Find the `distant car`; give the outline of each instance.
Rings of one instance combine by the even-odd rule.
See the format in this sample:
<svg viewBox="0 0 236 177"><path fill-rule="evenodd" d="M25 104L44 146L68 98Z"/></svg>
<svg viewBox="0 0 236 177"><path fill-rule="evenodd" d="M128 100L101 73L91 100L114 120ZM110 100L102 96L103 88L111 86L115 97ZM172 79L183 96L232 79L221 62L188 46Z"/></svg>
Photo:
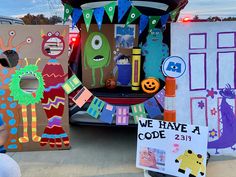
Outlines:
<svg viewBox="0 0 236 177"><path fill-rule="evenodd" d="M10 17L0 16L0 26L1 24L8 25L24 25L24 24L23 20L16 18Z"/></svg>

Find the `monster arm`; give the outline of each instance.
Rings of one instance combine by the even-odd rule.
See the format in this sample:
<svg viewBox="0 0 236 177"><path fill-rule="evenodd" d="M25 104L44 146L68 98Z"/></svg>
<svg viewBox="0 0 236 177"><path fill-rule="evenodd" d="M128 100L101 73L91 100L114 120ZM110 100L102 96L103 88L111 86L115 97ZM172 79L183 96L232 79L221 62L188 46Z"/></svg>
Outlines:
<svg viewBox="0 0 236 177"><path fill-rule="evenodd" d="M166 58L169 56L169 49L167 45L165 44L163 44L163 57Z"/></svg>
<svg viewBox="0 0 236 177"><path fill-rule="evenodd" d="M108 67L110 63L111 55L111 49L109 52L109 60L107 62L105 67Z"/></svg>
<svg viewBox="0 0 236 177"><path fill-rule="evenodd" d="M183 159L183 155L181 155L174 161L177 163L178 163Z"/></svg>
<svg viewBox="0 0 236 177"><path fill-rule="evenodd" d="M201 171L200 172L202 176L206 173L205 172L206 169L203 163L202 162L200 169Z"/></svg>
<svg viewBox="0 0 236 177"><path fill-rule="evenodd" d="M85 52L84 54L84 67L87 71L86 57L87 59Z"/></svg>

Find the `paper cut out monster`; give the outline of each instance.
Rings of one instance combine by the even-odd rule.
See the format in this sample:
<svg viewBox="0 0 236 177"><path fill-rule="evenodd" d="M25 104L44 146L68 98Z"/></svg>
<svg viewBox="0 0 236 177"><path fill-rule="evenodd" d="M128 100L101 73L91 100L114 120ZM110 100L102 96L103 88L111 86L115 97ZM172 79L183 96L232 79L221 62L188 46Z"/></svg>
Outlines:
<svg viewBox="0 0 236 177"><path fill-rule="evenodd" d="M92 32L87 39L84 50L84 65L85 69L87 69L87 65L91 70L92 68L92 85L90 86L95 86L96 84L96 78L95 73L96 69L100 69L100 85L104 85L104 78L103 68L109 66L111 59L111 49L107 38L102 33L98 32Z"/></svg>
<svg viewBox="0 0 236 177"><path fill-rule="evenodd" d="M37 60L35 65L29 64L27 59L25 59L26 61L26 65L25 67L20 69L21 70L16 70L15 74L13 74L12 79L10 85L11 95L14 99L16 101L21 105L22 109L23 129L23 137L20 137L19 140L20 143L25 143L29 142L28 130L27 105L31 105L32 120L31 125L32 140L35 142L39 142L41 139L41 137L37 135L37 123L36 108L35 104L40 102L43 96L44 87L44 83L42 75L39 71L38 73L38 68L37 63L41 60L39 59ZM37 88L33 89L35 88L29 89L30 88L25 89L21 88L20 84L24 78L28 78L27 80L33 79L37 79L38 84Z"/></svg>
<svg viewBox="0 0 236 177"><path fill-rule="evenodd" d="M219 154L218 149L231 148L234 152L236 149L236 148L232 147L236 144L236 115L235 115L233 110L233 106L229 105L226 100L229 99L236 99L236 97L235 90L229 85L227 85L226 88L220 91L220 95L222 96L222 101L220 106L221 116L222 125L223 125L222 133L219 139L208 143L208 148L211 149L216 149L216 154Z"/></svg>
<svg viewBox="0 0 236 177"><path fill-rule="evenodd" d="M157 79L165 80L164 76L161 70L161 67L163 60L169 56L169 50L168 46L164 43L162 42L163 40L163 34L161 30L156 28L154 29L152 29L147 37L147 41L143 46L141 43L140 47L142 50L142 55L146 56L145 57L144 68L143 67L145 74L145 78L148 78L153 77Z"/></svg>
<svg viewBox="0 0 236 177"><path fill-rule="evenodd" d="M189 177L197 177L199 173L199 171L202 176L206 173L205 172L206 169L204 164L204 159L201 154L196 154L190 150L187 150L183 153L185 154L180 155L175 161L176 163L180 163L180 166L178 172L185 174L186 170L189 169L190 171Z"/></svg>

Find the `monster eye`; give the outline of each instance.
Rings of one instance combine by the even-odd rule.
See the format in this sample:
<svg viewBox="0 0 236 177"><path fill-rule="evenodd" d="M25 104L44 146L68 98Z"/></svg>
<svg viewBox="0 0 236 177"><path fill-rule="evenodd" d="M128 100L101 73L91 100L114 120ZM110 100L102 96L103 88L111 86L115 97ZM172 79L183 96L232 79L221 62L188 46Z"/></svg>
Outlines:
<svg viewBox="0 0 236 177"><path fill-rule="evenodd" d="M53 33L49 32L48 31L47 36L51 37L53 35L51 34Z"/></svg>
<svg viewBox="0 0 236 177"><path fill-rule="evenodd" d="M9 34L10 36L14 36L15 35L15 31L10 31Z"/></svg>
<svg viewBox="0 0 236 177"><path fill-rule="evenodd" d="M97 35L95 35L92 40L92 44L91 42L93 49L98 50L102 47L102 42L103 44L101 36Z"/></svg>
<svg viewBox="0 0 236 177"><path fill-rule="evenodd" d="M29 36L26 40L26 41L29 45L32 41L32 40Z"/></svg>
<svg viewBox="0 0 236 177"><path fill-rule="evenodd" d="M60 36L60 32L57 31L55 34L56 36Z"/></svg>

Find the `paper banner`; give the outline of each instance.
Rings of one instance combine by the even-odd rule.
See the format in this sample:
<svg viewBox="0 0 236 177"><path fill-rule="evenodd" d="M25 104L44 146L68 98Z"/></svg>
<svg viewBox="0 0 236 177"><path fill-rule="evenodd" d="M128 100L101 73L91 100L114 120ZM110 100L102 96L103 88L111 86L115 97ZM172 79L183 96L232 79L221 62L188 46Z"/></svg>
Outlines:
<svg viewBox="0 0 236 177"><path fill-rule="evenodd" d="M126 25L128 25L134 21L139 17L142 15L140 11L135 7L133 6L130 12L127 20Z"/></svg>
<svg viewBox="0 0 236 177"><path fill-rule="evenodd" d="M179 8L176 9L171 12L170 13L171 20L174 21L175 20L177 15L179 11Z"/></svg>
<svg viewBox="0 0 236 177"><path fill-rule="evenodd" d="M147 118L146 116L146 112L144 106L144 104L136 104L138 105L133 105L131 106L132 110L132 114L134 119L135 124L137 124L140 117L141 118Z"/></svg>
<svg viewBox="0 0 236 177"><path fill-rule="evenodd" d="M78 79L76 75L73 75L72 77L65 82L62 86L62 87L68 95L69 94L72 92L81 85L82 85L81 81Z"/></svg>
<svg viewBox="0 0 236 177"><path fill-rule="evenodd" d="M116 109L116 125L128 125L129 123L129 106L123 106L125 107L121 106L117 106Z"/></svg>
<svg viewBox="0 0 236 177"><path fill-rule="evenodd" d="M161 115L161 111L159 107L155 98L152 98L148 99L148 100L144 102L144 106L150 118L156 118L156 117Z"/></svg>
<svg viewBox="0 0 236 177"><path fill-rule="evenodd" d="M161 17L159 16L150 16L149 19L149 31L155 28L159 21Z"/></svg>
<svg viewBox="0 0 236 177"><path fill-rule="evenodd" d="M104 12L104 8L102 6L101 8L97 8L94 10L94 14L96 21L98 25L99 30L101 30L101 26L103 21Z"/></svg>
<svg viewBox="0 0 236 177"><path fill-rule="evenodd" d="M149 20L148 16L144 15L141 15L139 25L139 35L142 33L148 24Z"/></svg>
<svg viewBox="0 0 236 177"><path fill-rule="evenodd" d="M105 10L111 22L113 22L113 20L115 12L116 2L111 2L113 3L110 3L105 6L104 7Z"/></svg>
<svg viewBox="0 0 236 177"><path fill-rule="evenodd" d="M80 18L82 14L82 10L77 8L75 8L73 9L72 20L72 29L75 27Z"/></svg>
<svg viewBox="0 0 236 177"><path fill-rule="evenodd" d="M97 119L101 112L105 104L105 102L96 97L95 97L87 110L87 113L93 117Z"/></svg>
<svg viewBox="0 0 236 177"><path fill-rule="evenodd" d="M110 124L112 124L114 113L115 115L115 110L116 110L115 106L108 104L106 104L103 109L100 115L100 121Z"/></svg>
<svg viewBox="0 0 236 177"><path fill-rule="evenodd" d="M92 93L85 87L83 87L76 95L72 100L76 103L75 104L81 108L82 108L82 107L90 98L91 96L92 98Z"/></svg>
<svg viewBox="0 0 236 177"><path fill-rule="evenodd" d="M67 21L73 10L73 7L67 4L65 4L64 7L64 17L63 22L65 23Z"/></svg>
<svg viewBox="0 0 236 177"><path fill-rule="evenodd" d="M165 26L170 16L169 13L168 14L161 16L161 25L164 26Z"/></svg>
<svg viewBox="0 0 236 177"><path fill-rule="evenodd" d="M164 110L165 93L165 91L163 88L162 90L158 92L155 96L156 99L162 107Z"/></svg>
<svg viewBox="0 0 236 177"><path fill-rule="evenodd" d="M118 0L118 22L120 22L130 7L131 6L131 2L128 0Z"/></svg>
<svg viewBox="0 0 236 177"><path fill-rule="evenodd" d="M87 32L89 30L92 19L93 14L93 10L91 9L86 9L88 10L83 10L84 21L86 26Z"/></svg>

